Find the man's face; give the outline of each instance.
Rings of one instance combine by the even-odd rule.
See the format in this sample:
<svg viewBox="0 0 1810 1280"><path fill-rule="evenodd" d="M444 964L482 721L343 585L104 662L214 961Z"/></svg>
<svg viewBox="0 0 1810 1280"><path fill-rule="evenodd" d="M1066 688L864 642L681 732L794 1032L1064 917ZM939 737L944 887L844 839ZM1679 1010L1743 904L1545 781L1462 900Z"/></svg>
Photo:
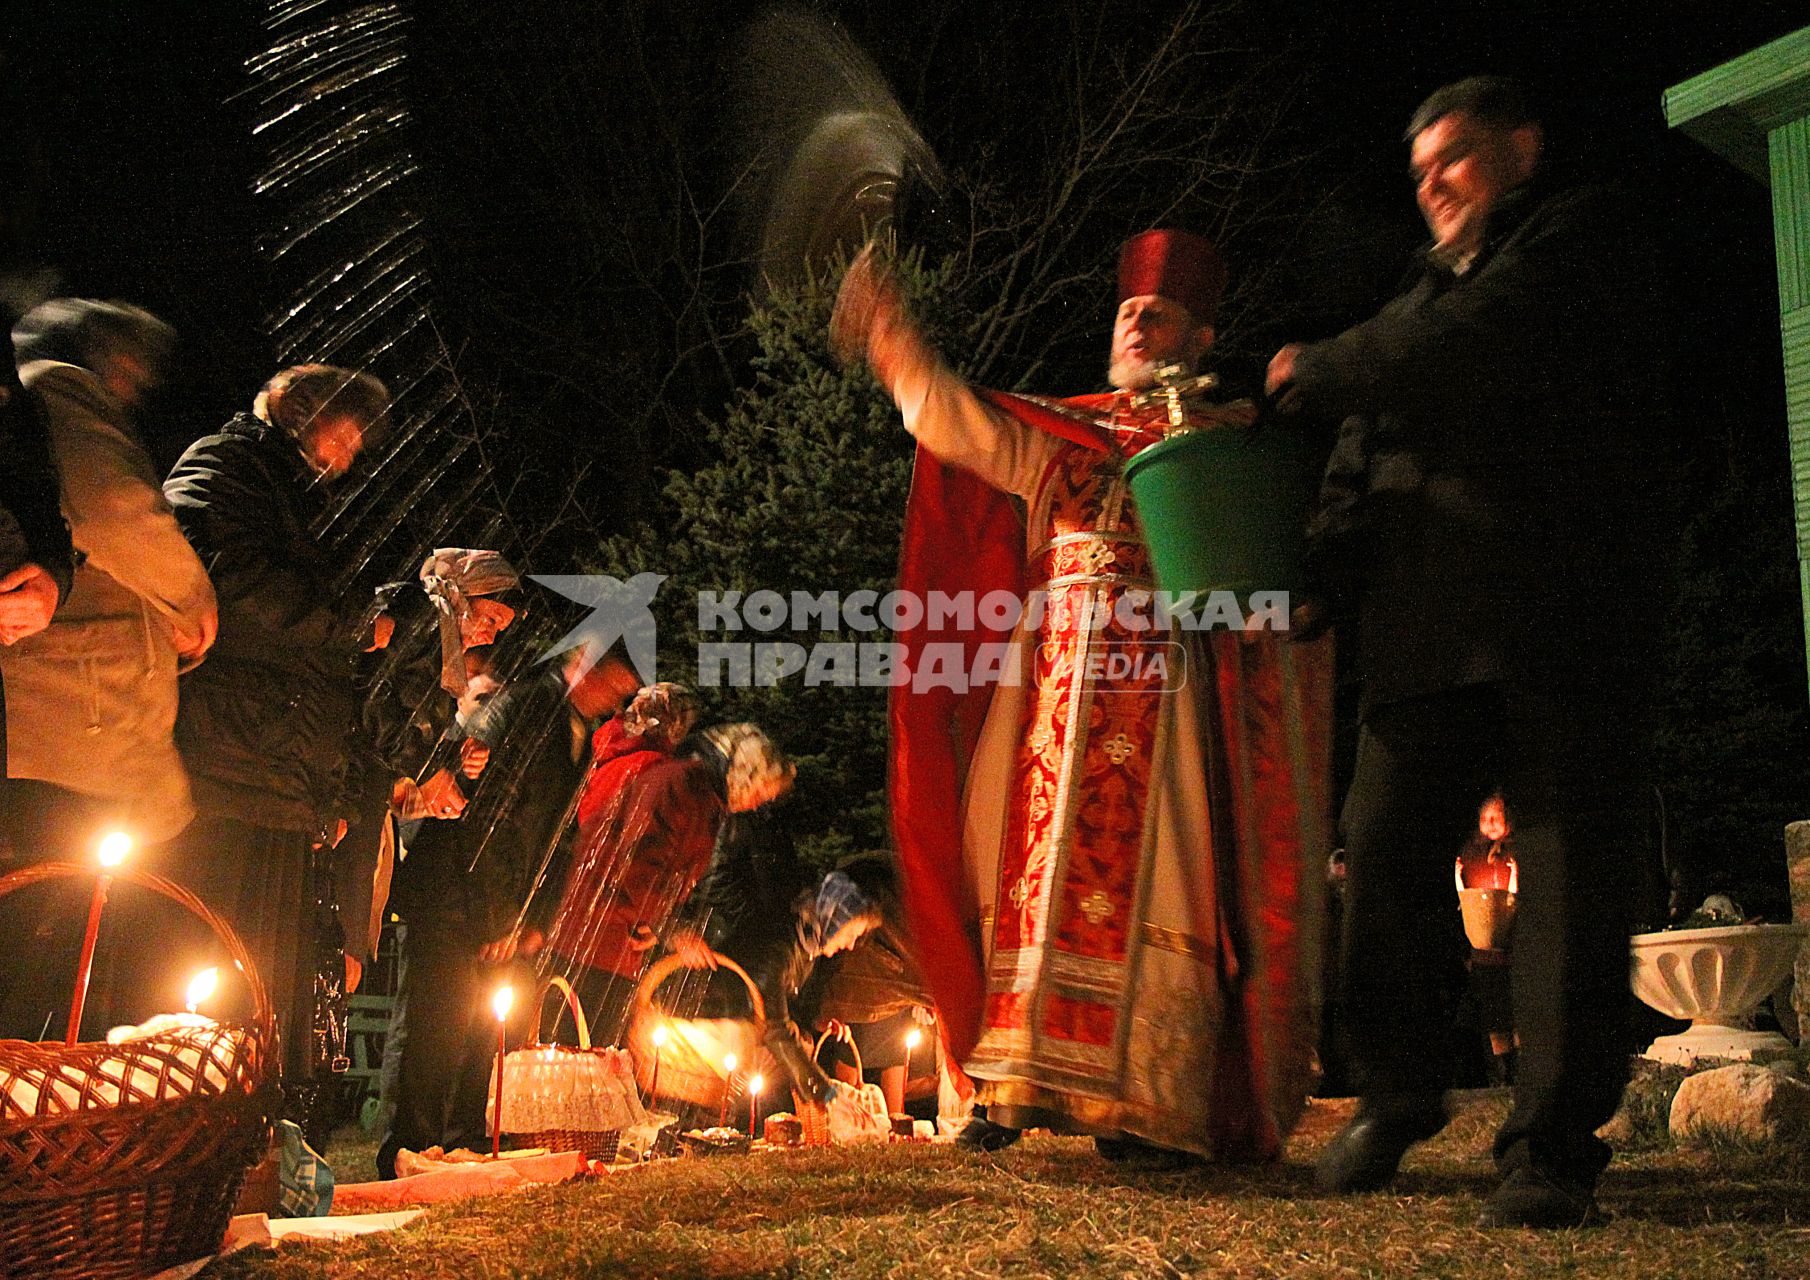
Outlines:
<svg viewBox="0 0 1810 1280"><path fill-rule="evenodd" d="M1123 390L1141 391L1155 385L1156 370L1166 365L1180 363L1192 367L1212 342L1213 330L1208 326L1198 326L1185 306L1159 295L1140 295L1125 299L1119 306L1112 339L1109 379L1113 386Z"/></svg>
<svg viewBox="0 0 1810 1280"><path fill-rule="evenodd" d="M299 443L307 464L322 479L334 479L348 472L363 446L365 431L364 423L355 415L322 413L302 433Z"/></svg>
<svg viewBox="0 0 1810 1280"><path fill-rule="evenodd" d="M1540 151L1541 133L1536 125L1507 129L1485 125L1463 111L1444 115L1415 136L1411 150L1411 171L1417 185L1417 201L1439 250L1460 256L1474 252L1480 247L1488 216L1501 198L1531 176Z"/></svg>
<svg viewBox="0 0 1810 1280"><path fill-rule="evenodd" d="M782 797L790 791L795 777L795 770L789 766L782 770L772 770L759 774L744 785L731 785L726 802L730 812L750 812Z"/></svg>
<svg viewBox="0 0 1810 1280"><path fill-rule="evenodd" d="M850 951L879 924L877 916L863 915L847 921L822 942L821 954L827 956Z"/></svg>
<svg viewBox="0 0 1810 1280"><path fill-rule="evenodd" d="M490 597L477 597L469 600L469 612L460 619L462 639L466 648L491 644L512 621L516 611L508 604Z"/></svg>
<svg viewBox="0 0 1810 1280"><path fill-rule="evenodd" d="M1504 839L1509 831L1504 804L1499 798L1492 798L1483 805L1479 818L1479 830L1483 837L1492 841Z"/></svg>
<svg viewBox="0 0 1810 1280"><path fill-rule="evenodd" d="M574 650L566 669L569 701L575 710L586 719L595 719L620 708L639 688L639 676L627 663L612 655L595 664L581 676L576 673L584 652L580 650Z"/></svg>
<svg viewBox="0 0 1810 1280"><path fill-rule="evenodd" d="M99 362L100 368L96 371L105 387L128 409L134 408L156 384L156 376L145 359L137 353L127 350L120 350L112 353Z"/></svg>

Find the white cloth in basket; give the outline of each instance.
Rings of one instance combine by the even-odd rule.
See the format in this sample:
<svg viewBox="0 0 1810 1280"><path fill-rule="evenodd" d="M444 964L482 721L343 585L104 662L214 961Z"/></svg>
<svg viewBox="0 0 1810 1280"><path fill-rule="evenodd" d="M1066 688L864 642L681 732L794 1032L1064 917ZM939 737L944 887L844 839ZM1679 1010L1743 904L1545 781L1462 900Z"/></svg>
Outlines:
<svg viewBox="0 0 1810 1280"><path fill-rule="evenodd" d="M142 1027L116 1028L108 1040L122 1051L117 1058L102 1057L91 1070L73 1071L60 1064L24 1067L4 1080L4 1091L0 1093L0 1122L69 1114L85 1108L108 1107L192 1096L218 1096L227 1088L251 1032L195 1015L163 1015ZM87 1102L83 1102L81 1085L87 1080Z"/></svg>
<svg viewBox="0 0 1810 1280"><path fill-rule="evenodd" d="M596 1131L623 1130L648 1121L636 1089L633 1060L626 1050L611 1047L580 1049L563 1046L530 1046L506 1054L503 1071L503 1132L532 1133L548 1130ZM494 1066L487 1103L487 1125L494 1127L495 1083Z"/></svg>
<svg viewBox="0 0 1810 1280"><path fill-rule="evenodd" d="M827 1105L827 1130L832 1143L842 1145L888 1141L891 1133L890 1120L883 1092L876 1084L863 1084L857 1087L845 1085L835 1090Z"/></svg>

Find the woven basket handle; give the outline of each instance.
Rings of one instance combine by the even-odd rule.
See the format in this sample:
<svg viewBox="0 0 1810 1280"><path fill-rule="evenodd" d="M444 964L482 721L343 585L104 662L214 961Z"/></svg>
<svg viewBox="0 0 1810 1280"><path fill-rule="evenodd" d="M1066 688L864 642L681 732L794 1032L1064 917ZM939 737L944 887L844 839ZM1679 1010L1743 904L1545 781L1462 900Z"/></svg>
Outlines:
<svg viewBox="0 0 1810 1280"><path fill-rule="evenodd" d="M272 1009L265 984L241 938L229 923L189 890L164 876L128 867L121 867L104 872L113 880L134 884L153 891L173 901L201 920L225 946L233 962L245 976L252 995L255 1027L264 1045L272 1045L274 1031ZM33 864L0 877L0 898L33 884L56 879L92 879L100 873L95 866L62 861Z"/></svg>
<svg viewBox="0 0 1810 1280"><path fill-rule="evenodd" d="M549 990L557 989L561 992L574 1019L580 1050L591 1049L591 1039L587 1019L577 994L569 982L561 975L549 975L541 984L537 993L536 1010L537 1016L534 1039L537 1044L544 1043L540 1035L545 1006L545 997Z"/></svg>
<svg viewBox="0 0 1810 1280"><path fill-rule="evenodd" d="M635 994L635 1012L637 1017L661 1014L653 1005L653 995L660 985L675 972L686 967L680 957L675 954L663 957L650 965L638 983ZM748 991L757 1038L764 1038L766 1025L765 1005L759 990L744 968L728 957L713 952L719 967L729 970L741 979Z"/></svg>
<svg viewBox="0 0 1810 1280"><path fill-rule="evenodd" d="M854 1059L854 1068L858 1077L862 1076L864 1069L860 1052L851 1031L846 1043ZM830 1038L830 1032L826 1029L818 1037L813 1047L812 1054L813 1061L817 1058L824 1046Z"/></svg>

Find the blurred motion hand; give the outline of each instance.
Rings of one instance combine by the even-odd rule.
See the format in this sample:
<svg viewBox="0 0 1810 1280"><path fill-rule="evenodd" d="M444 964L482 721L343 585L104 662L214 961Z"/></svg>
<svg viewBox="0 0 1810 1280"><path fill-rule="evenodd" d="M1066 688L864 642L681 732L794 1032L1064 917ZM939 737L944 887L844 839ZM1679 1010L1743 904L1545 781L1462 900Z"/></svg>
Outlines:
<svg viewBox="0 0 1810 1280"><path fill-rule="evenodd" d="M467 779L476 779L484 770L487 765L491 752L489 745L477 738L467 738L460 746L460 771Z"/></svg>
<svg viewBox="0 0 1810 1280"><path fill-rule="evenodd" d="M669 941L669 949L680 958L681 962L686 968L715 970L718 966L718 957L696 930L682 928L674 932Z"/></svg>
<svg viewBox="0 0 1810 1280"><path fill-rule="evenodd" d="M419 794L428 816L443 819L457 818L466 808L466 800L452 774L443 767L419 786Z"/></svg>
<svg viewBox="0 0 1810 1280"><path fill-rule="evenodd" d="M0 577L0 643L8 645L44 629L49 623L59 600L59 593L55 581L46 570L34 563L27 563Z"/></svg>

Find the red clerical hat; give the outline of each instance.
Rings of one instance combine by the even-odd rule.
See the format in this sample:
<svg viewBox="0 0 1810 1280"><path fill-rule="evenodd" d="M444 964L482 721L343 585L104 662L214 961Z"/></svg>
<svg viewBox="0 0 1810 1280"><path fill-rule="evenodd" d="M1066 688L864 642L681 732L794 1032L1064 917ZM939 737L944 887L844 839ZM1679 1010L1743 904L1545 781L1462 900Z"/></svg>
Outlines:
<svg viewBox="0 0 1810 1280"><path fill-rule="evenodd" d="M1122 247L1118 267L1118 300L1145 295L1161 295L1185 306L1199 325L1213 324L1226 280L1226 269L1216 248L1204 237L1178 229L1152 229L1129 238Z"/></svg>

